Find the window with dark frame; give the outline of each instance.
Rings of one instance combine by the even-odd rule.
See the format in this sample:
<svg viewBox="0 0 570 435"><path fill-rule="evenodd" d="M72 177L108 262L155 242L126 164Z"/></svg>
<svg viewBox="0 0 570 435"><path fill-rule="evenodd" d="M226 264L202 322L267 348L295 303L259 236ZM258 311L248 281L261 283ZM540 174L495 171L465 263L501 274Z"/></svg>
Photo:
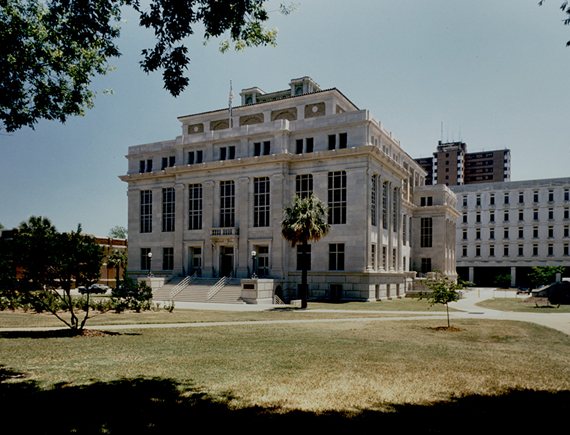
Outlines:
<svg viewBox="0 0 570 435"><path fill-rule="evenodd" d="M166 247L168 248L163 248L163 264L162 269L165 270L173 270L174 268L174 251L172 247Z"/></svg>
<svg viewBox="0 0 570 435"><path fill-rule="evenodd" d="M140 194L140 233L152 233L152 190L143 190Z"/></svg>
<svg viewBox="0 0 570 435"><path fill-rule="evenodd" d="M188 189L189 195L189 230L198 230L202 229L202 206L203 208L202 199L202 184L190 184Z"/></svg>
<svg viewBox="0 0 570 435"><path fill-rule="evenodd" d="M220 181L220 227L235 227L235 185L234 181L230 180L231 181Z"/></svg>
<svg viewBox="0 0 570 435"><path fill-rule="evenodd" d="M344 258L345 253L344 248L344 243L339 243L335 244L329 244L329 271L343 271L345 266L344 265Z"/></svg>
<svg viewBox="0 0 570 435"><path fill-rule="evenodd" d="M297 252L296 259L297 259L296 270L302 270L303 260L303 256L302 252L303 246L301 245L296 245L296 254ZM306 248L307 248L306 257L307 255L307 260L306 264L307 268L306 270L310 271L311 269L311 246L309 243Z"/></svg>
<svg viewBox="0 0 570 435"><path fill-rule="evenodd" d="M347 189L346 175L345 171L328 172L328 205L329 209L328 222L330 224L346 224Z"/></svg>
<svg viewBox="0 0 570 435"><path fill-rule="evenodd" d="M162 188L162 232L173 232L175 229L175 192L174 188Z"/></svg>
<svg viewBox="0 0 570 435"><path fill-rule="evenodd" d="M432 247L432 217L427 217L425 218L421 218L420 237L421 247L423 248L428 247Z"/></svg>
<svg viewBox="0 0 570 435"><path fill-rule="evenodd" d="M265 227L269 226L270 212L270 184L269 177L262 177L258 178L254 178L254 227Z"/></svg>
<svg viewBox="0 0 570 435"><path fill-rule="evenodd" d="M308 197L313 191L313 178L312 174L303 174L296 176L296 195L302 199Z"/></svg>

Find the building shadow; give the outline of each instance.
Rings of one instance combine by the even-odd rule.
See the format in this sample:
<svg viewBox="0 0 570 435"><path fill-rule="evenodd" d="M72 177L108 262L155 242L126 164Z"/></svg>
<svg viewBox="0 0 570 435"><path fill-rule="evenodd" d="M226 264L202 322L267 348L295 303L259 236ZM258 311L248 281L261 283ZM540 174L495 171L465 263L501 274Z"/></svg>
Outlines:
<svg viewBox="0 0 570 435"><path fill-rule="evenodd" d="M554 392L522 390L513 390L494 396L469 396L427 405L383 405L384 411L369 410L317 413L297 410L284 412L280 407L266 408L256 406L234 409L231 402L234 397L229 392L221 397L211 397L190 383L183 384L170 379L155 378L122 379L110 382L98 382L82 386L61 384L49 389L43 389L33 380L20 380L23 375L0 367L0 408L5 417L4 423L13 422L17 425L19 434L63 434L67 433L88 434L155 434L188 433L198 430L206 430L213 433L224 431L256 433L270 430L279 432L283 430L299 432L329 431L336 433L344 431L367 430L381 431L396 430L400 433L434 433L438 434L475 433L532 433L551 432L559 425L560 419L570 415L570 391ZM536 407L540 408L539 412L530 411Z"/></svg>

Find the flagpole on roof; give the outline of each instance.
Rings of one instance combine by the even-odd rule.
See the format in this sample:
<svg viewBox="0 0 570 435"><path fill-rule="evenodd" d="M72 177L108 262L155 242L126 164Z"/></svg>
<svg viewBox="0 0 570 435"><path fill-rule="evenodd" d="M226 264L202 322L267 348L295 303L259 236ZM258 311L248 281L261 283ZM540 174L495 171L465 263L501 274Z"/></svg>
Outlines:
<svg viewBox="0 0 570 435"><path fill-rule="evenodd" d="M230 85L229 104L229 127L231 130L232 126L232 101L233 97L232 80L230 80Z"/></svg>

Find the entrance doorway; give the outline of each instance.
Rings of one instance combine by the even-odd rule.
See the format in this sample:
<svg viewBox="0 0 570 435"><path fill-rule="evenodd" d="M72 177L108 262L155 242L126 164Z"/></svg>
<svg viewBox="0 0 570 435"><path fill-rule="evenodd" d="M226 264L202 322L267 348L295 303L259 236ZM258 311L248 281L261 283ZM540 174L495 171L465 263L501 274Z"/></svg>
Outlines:
<svg viewBox="0 0 570 435"><path fill-rule="evenodd" d="M197 271L197 276L202 277L202 247L189 247L189 275L193 275Z"/></svg>
<svg viewBox="0 0 570 435"><path fill-rule="evenodd" d="M233 276L234 254L234 248L230 247L222 246L220 249L220 277L228 276Z"/></svg>

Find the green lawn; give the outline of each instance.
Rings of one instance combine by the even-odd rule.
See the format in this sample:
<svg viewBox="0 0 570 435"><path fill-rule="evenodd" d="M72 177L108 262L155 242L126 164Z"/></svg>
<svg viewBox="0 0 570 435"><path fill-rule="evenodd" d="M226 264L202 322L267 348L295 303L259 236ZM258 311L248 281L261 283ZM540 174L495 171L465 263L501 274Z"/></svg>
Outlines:
<svg viewBox="0 0 570 435"><path fill-rule="evenodd" d="M553 305L539 304L538 308L534 303L523 302L523 299L505 298L493 298L484 300L476 304L481 307L503 311L536 313L570 313L570 305L559 305L561 306Z"/></svg>

